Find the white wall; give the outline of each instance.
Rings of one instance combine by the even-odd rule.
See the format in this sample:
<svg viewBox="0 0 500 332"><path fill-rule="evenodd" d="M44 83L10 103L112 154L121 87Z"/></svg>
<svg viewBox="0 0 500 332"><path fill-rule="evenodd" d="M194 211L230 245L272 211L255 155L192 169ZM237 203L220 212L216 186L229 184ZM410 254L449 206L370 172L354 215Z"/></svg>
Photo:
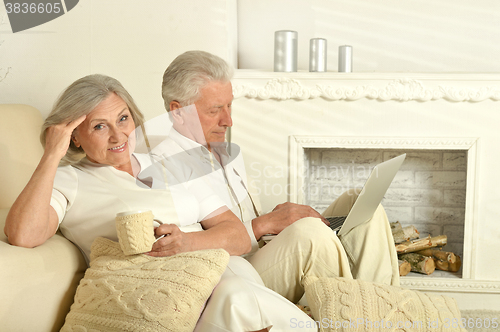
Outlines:
<svg viewBox="0 0 500 332"><path fill-rule="evenodd" d="M118 79L132 95L148 119L164 112L161 90L162 74L170 62L178 55L187 50L198 49L209 51L233 63L234 53L228 46L234 44L236 16L234 0L213 0L209 1L191 0L175 1L153 0L144 1L132 0L81 0L75 8L59 18L34 28L13 35L4 6L0 4L0 103L25 103L38 108L45 117L49 113L54 101L63 89L78 78L94 73L106 74Z"/></svg>
<svg viewBox="0 0 500 332"><path fill-rule="evenodd" d="M328 42L328 71L338 71L338 45L353 45L353 71L361 72L500 72L500 1L495 0L309 0L238 0L238 9L239 67L246 69L258 69L273 70L274 30L298 30L298 70L308 70L309 42L310 38L326 38Z"/></svg>
<svg viewBox="0 0 500 332"><path fill-rule="evenodd" d="M46 116L58 94L74 80L90 73L104 73L118 78L135 98L148 119L162 113L163 107L159 92L162 73L175 56L189 49L202 49L218 55L236 64L236 49L240 68L273 69L273 36L276 29L296 29L299 33L299 69L308 70L308 40L314 37L327 37L329 44L329 69L337 71L337 45L350 44L354 47L354 71L450 72L500 72L500 1L494 0L376 0L209 0L147 0L81 0L73 10L55 20L13 35L4 6L0 6L0 103L24 103L37 107Z"/></svg>

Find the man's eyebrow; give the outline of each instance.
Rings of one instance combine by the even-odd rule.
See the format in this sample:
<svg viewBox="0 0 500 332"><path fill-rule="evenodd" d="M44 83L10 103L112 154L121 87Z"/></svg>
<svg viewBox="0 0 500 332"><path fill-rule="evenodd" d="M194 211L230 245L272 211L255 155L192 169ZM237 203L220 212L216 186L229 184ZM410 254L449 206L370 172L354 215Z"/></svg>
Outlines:
<svg viewBox="0 0 500 332"><path fill-rule="evenodd" d="M209 108L220 108L225 106L227 104L214 104L216 105L213 105ZM233 101L233 98L228 104L231 105Z"/></svg>

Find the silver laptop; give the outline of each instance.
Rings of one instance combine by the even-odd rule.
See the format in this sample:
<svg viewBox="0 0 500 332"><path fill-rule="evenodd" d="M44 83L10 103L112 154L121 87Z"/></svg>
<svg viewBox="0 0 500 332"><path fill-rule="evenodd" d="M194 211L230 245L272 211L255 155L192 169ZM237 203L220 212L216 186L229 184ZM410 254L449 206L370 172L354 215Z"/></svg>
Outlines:
<svg viewBox="0 0 500 332"><path fill-rule="evenodd" d="M407 154L403 154L399 156L379 164L375 166L360 193L356 201L347 216L338 216L326 217L330 222L330 228L335 231L340 235L345 234L355 227L371 218L382 200L386 192L403 162Z"/></svg>

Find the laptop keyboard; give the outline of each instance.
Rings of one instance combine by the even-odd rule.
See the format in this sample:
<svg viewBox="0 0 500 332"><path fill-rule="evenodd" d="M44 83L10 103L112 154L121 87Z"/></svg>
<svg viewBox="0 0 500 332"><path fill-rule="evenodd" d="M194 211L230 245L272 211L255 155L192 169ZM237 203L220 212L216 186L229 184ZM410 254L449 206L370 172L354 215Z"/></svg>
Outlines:
<svg viewBox="0 0 500 332"><path fill-rule="evenodd" d="M327 217L326 219L330 222L330 226L329 227L334 231L339 231L342 226L347 216L337 216L333 217Z"/></svg>

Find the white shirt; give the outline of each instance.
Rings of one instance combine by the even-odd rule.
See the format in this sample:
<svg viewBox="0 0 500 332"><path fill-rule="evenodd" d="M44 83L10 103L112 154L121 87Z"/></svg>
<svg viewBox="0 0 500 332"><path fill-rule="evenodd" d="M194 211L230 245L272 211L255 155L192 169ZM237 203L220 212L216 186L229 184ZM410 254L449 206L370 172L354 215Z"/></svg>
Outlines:
<svg viewBox="0 0 500 332"><path fill-rule="evenodd" d="M201 194L194 195L183 185L171 185L168 190L155 182L151 189L126 172L118 170L111 166L94 163L85 158L75 165L59 167L55 177L51 203L59 218L59 227L63 235L78 246L86 256L87 262L90 255L90 246L95 238L100 236L117 241L115 223L116 213L137 210L151 210L155 218L165 223L177 224L183 232L202 231L201 221L212 212L225 205L216 195L209 196ZM146 155L135 155L141 166L141 170L150 170L147 160L150 158Z"/></svg>
<svg viewBox="0 0 500 332"><path fill-rule="evenodd" d="M218 196L244 224L251 239L252 245L252 250L247 256L253 254L259 247L252 228L252 220L258 216L250 195L247 189L248 187L243 158L238 146L234 144L230 146L233 151L228 152L228 143L211 144L212 150L220 156L222 164L218 162L214 154L204 146L184 136L172 128L167 138L151 150L153 157L166 163L166 168L177 170L176 177L188 183L187 187L191 191L203 191L207 184L212 192Z"/></svg>

